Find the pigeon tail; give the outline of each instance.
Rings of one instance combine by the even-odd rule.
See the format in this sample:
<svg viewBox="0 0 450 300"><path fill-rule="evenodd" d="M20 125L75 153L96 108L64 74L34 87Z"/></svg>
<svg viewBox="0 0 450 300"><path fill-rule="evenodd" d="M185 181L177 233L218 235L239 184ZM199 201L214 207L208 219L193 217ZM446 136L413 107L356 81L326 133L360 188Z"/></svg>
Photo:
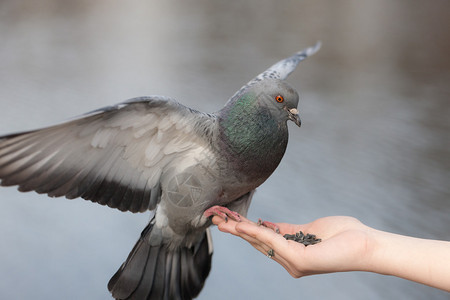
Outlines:
<svg viewBox="0 0 450 300"><path fill-rule="evenodd" d="M173 249L164 244L156 245L152 245L149 241L150 234L154 225L151 221L143 231L140 238L130 253L127 259L110 280L107 287L115 299L193 299L199 294L210 271L212 253L210 235L209 229L204 233L202 239L195 245L191 247L180 247Z"/></svg>

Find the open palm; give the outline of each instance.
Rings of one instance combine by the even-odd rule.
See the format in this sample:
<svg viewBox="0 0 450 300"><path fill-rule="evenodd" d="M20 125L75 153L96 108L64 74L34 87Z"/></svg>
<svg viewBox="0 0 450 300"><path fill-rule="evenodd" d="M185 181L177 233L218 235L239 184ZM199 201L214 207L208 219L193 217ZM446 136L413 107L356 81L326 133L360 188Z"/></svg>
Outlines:
<svg viewBox="0 0 450 300"><path fill-rule="evenodd" d="M280 264L295 278L315 274L366 269L361 267L373 248L369 246L370 240L371 228L366 226L353 217L333 216L318 219L310 223L302 225L283 223L276 223L280 230L281 235L270 229L244 218L239 222L231 220L226 221L219 217L214 217L213 221L218 227L220 231L227 232L242 237L262 253L266 255L271 248L274 252L272 258ZM318 244L307 246L291 240L286 240L282 235L295 233L300 231L314 234L323 241Z"/></svg>

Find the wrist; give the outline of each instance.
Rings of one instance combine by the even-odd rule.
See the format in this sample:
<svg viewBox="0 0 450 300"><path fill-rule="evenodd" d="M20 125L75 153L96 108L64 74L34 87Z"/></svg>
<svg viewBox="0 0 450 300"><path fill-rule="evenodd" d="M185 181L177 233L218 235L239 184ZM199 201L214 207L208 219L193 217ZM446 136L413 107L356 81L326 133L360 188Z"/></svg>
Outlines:
<svg viewBox="0 0 450 300"><path fill-rule="evenodd" d="M364 270L385 275L391 275L428 285L448 291L450 291L450 243L445 241L440 241L416 238L375 230L374 229L369 239L372 245L367 248L371 248L372 254L367 257L367 264Z"/></svg>
<svg viewBox="0 0 450 300"><path fill-rule="evenodd" d="M389 260L393 257L389 254L390 250L389 233L370 228L368 234L367 251L367 255L365 261L364 271L373 272L385 275L393 275L389 269Z"/></svg>
<svg viewBox="0 0 450 300"><path fill-rule="evenodd" d="M367 226L364 231L365 237L365 242L363 246L363 250L359 261L357 261L358 265L356 267L356 271L362 271L382 273L379 267L383 257L385 248L383 246L383 232Z"/></svg>

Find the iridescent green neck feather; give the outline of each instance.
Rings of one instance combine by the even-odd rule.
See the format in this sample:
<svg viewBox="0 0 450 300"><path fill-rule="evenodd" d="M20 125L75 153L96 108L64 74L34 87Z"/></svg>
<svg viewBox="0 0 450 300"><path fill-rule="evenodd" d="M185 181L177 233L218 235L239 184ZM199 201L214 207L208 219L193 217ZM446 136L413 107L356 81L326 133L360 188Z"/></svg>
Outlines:
<svg viewBox="0 0 450 300"><path fill-rule="evenodd" d="M239 96L221 111L219 120L220 124L220 139L225 147L228 158L230 162L236 164L243 172L253 175L257 172L260 176L265 174L270 175L278 165L286 149L288 138L287 126L285 120L277 120L271 113L270 109L258 102L258 96L252 92L248 92Z"/></svg>

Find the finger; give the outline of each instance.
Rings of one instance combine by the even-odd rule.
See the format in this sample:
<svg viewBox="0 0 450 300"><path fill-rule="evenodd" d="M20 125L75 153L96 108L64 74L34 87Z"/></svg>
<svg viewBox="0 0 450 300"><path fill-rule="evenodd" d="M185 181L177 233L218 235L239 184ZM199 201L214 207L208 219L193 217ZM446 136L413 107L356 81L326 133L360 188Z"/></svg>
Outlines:
<svg viewBox="0 0 450 300"><path fill-rule="evenodd" d="M244 233L238 232L236 230L236 235L240 237L248 242L253 245L263 245L265 244L261 241ZM267 247L269 247L268 245Z"/></svg>
<svg viewBox="0 0 450 300"><path fill-rule="evenodd" d="M212 219L215 220L212 222L217 222L218 228L220 231L233 234L233 235L240 236L240 235L236 230L236 226L241 223L245 223L254 224L256 225L257 224L249 220L244 217L241 217L241 221L239 222L232 220L228 219L230 220L226 221L222 219L222 221L216 219Z"/></svg>
<svg viewBox="0 0 450 300"><path fill-rule="evenodd" d="M212 220L213 224L217 225L221 223L226 223L231 219L226 220L223 218L219 216L216 215L212 217ZM241 215L240 216L241 222L253 222L246 218ZM231 221L235 221L233 220L231 220Z"/></svg>
<svg viewBox="0 0 450 300"><path fill-rule="evenodd" d="M289 247L289 241L286 240L272 230L264 227L256 225L256 223L246 220L244 221L249 225L241 225L245 222L236 223L238 222L233 223L232 224L230 220L228 223L223 222L219 225L219 229L224 231L229 230L229 232L233 234L242 238L248 242L257 250L266 256L270 256L270 258L274 260L278 263L284 268L294 277L298 277L301 275L292 263L292 256L284 256L287 255L295 255L295 253L290 253L291 251L284 246L280 247L278 243L270 244L261 240L256 237L247 234L241 230L237 232L236 228L237 226L242 227L251 226L257 230L261 230L266 231L269 235L280 239L284 245L285 242ZM273 257L268 254L271 249L273 250ZM269 237L269 241L273 238Z"/></svg>
<svg viewBox="0 0 450 300"><path fill-rule="evenodd" d="M305 247L303 244L291 241L286 240L282 235L276 233L272 230L264 227L248 223L240 223L236 225L236 231L239 232L240 236L245 238L248 241L254 244L261 244L266 246L265 250L272 249L282 257L286 258L285 262L292 260L292 257L299 257L304 255Z"/></svg>
<svg viewBox="0 0 450 300"><path fill-rule="evenodd" d="M302 275L295 267L290 260L293 259L288 257L286 258L284 257L282 251L281 253L265 244L262 243L258 241L254 243L250 242L250 243L253 247L264 255L273 260L279 264L284 268L285 268L290 275L294 277L299 277ZM270 254L269 256L269 253L270 250L272 250ZM254 239L250 237L249 239Z"/></svg>
<svg viewBox="0 0 450 300"><path fill-rule="evenodd" d="M245 234L248 236L258 240L266 244L272 248L274 246L273 242L282 243L286 241L281 234L278 234L271 229L251 223L246 222L244 223L240 223L236 225L236 231L241 234Z"/></svg>
<svg viewBox="0 0 450 300"><path fill-rule="evenodd" d="M223 222L218 223L218 229L223 232L234 234L234 235L238 235L235 228L237 224L237 222L233 220L228 220L227 222L223 221Z"/></svg>
<svg viewBox="0 0 450 300"><path fill-rule="evenodd" d="M213 216L212 221L213 224L218 225L224 222L226 222L225 219L224 219L219 216Z"/></svg>

